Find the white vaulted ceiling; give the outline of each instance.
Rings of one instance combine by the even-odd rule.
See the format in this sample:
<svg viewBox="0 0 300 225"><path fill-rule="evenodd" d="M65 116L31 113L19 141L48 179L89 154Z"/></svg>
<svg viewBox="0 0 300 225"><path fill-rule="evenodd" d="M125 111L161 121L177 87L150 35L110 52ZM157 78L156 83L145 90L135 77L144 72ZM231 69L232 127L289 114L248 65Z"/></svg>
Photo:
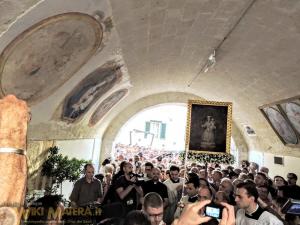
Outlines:
<svg viewBox="0 0 300 225"><path fill-rule="evenodd" d="M282 144L261 113L259 107L265 104L300 95L300 2L296 0L103 0L34 0L1 0L0 5L0 50L2 54L0 60L2 95L13 93L29 102L33 114L28 136L33 139L55 139L93 137L103 134L109 126L113 126L116 118L133 107L137 109L150 104L181 101L188 95L208 100L233 102L233 121L242 134L249 147L258 150L266 150L272 146L274 151L285 149L287 154L300 155ZM81 113L80 108L67 108L74 103L74 93L84 99L85 111ZM251 138L242 132L244 123L250 125L257 132L257 137ZM205 72L209 56L215 52L216 63ZM97 86L89 93L85 92L90 84ZM68 13L63 17L58 14Z"/></svg>

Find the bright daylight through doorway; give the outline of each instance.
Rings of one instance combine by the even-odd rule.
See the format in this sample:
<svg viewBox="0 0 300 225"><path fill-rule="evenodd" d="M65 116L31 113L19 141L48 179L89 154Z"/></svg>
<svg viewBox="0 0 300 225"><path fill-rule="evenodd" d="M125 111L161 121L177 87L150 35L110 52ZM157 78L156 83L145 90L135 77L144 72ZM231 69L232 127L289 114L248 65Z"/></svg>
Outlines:
<svg viewBox="0 0 300 225"><path fill-rule="evenodd" d="M112 157L130 160L129 159L138 154L149 160L156 158L161 155L178 158L178 153L184 151L185 147L186 120L187 118L187 105L179 103L175 104L172 104L162 104L147 108L133 116L120 130L114 141L112 152Z"/></svg>

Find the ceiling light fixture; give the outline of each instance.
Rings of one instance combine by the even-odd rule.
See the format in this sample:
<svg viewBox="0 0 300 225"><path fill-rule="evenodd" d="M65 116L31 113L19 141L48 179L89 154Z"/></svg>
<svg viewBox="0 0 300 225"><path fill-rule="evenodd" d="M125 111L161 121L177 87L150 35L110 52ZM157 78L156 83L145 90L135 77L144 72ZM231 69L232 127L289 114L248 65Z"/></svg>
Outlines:
<svg viewBox="0 0 300 225"><path fill-rule="evenodd" d="M202 70L203 70L204 74L205 73L211 68L215 65L216 61L215 53L215 49L213 52L208 58L205 65Z"/></svg>
<svg viewBox="0 0 300 225"><path fill-rule="evenodd" d="M216 52L214 49L213 51L209 56L205 63L200 70L192 79L188 84L188 87L192 86L191 85L194 81L200 74L200 73L204 72L205 73L216 64Z"/></svg>

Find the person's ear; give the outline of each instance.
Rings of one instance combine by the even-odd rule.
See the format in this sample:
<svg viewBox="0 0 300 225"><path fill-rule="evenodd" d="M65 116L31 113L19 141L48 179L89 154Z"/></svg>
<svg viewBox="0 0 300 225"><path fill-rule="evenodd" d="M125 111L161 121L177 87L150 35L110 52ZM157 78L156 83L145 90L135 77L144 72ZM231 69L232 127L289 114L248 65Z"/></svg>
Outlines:
<svg viewBox="0 0 300 225"><path fill-rule="evenodd" d="M251 201L255 202L255 197L253 196L251 196L249 197Z"/></svg>

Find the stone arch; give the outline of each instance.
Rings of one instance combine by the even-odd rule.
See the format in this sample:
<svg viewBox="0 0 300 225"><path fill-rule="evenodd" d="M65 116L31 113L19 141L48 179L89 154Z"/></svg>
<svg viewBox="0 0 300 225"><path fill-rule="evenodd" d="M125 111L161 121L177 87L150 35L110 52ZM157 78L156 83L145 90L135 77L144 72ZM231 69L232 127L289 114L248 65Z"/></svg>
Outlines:
<svg viewBox="0 0 300 225"><path fill-rule="evenodd" d="M112 149L112 145L114 140L122 126L132 117L139 112L149 107L161 104L168 103L186 103L190 99L206 100L202 98L193 94L180 92L165 92L147 96L140 99L136 101L130 105L116 116L107 127L102 137L101 149L100 154L100 163L107 157L109 157ZM248 147L241 132L233 120L232 129L232 136L239 152L237 161L248 158Z"/></svg>

